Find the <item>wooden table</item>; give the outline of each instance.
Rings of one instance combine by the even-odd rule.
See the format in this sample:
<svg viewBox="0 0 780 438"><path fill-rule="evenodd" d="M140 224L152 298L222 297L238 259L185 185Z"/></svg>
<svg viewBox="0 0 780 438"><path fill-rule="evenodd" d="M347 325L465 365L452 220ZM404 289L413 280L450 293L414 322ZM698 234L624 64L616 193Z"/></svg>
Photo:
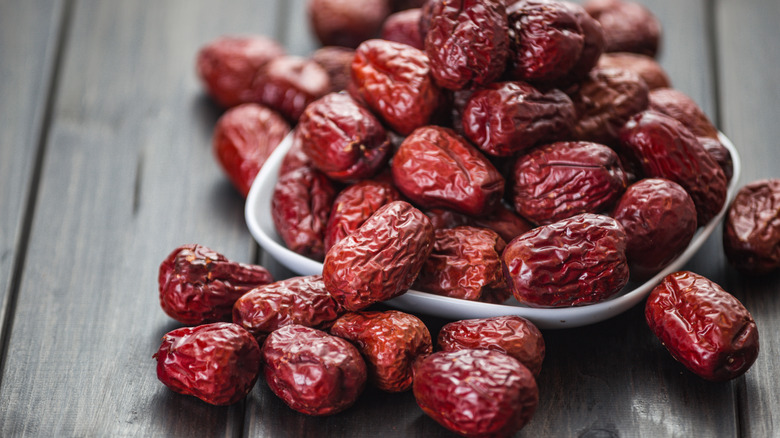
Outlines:
<svg viewBox="0 0 780 438"><path fill-rule="evenodd" d="M156 379L153 356L164 333L178 326L158 307L157 270L160 262L176 245L201 242L240 262L260 261L282 275L288 275L255 245L243 221L243 199L233 190L212 157L210 138L219 111L203 93L193 70L195 53L203 44L223 34L262 33L282 41L292 54L307 55L316 46L307 26L303 0L162 1L34 0L0 0L0 344L2 351L0 390L0 436L105 436L432 437L453 435L420 412L411 393L389 395L369 388L352 409L332 417L312 418L291 411L260 382L244 402L230 407L215 407L170 391ZM548 353L539 382L541 398L537 414L519 436L615 437L620 436L768 436L780 434L780 363L780 276L752 277L739 274L725 262L718 230L686 267L712 279L737 296L755 316L762 337L760 358L744 377L719 385L698 379L675 362L645 326L641 305L611 320L584 328L544 331ZM780 67L780 3L776 0L645 0L666 27L661 61L677 88L693 97L737 146L743 161L741 185L760 178L780 177L780 86L776 77ZM432 331L445 321L428 318Z"/></svg>

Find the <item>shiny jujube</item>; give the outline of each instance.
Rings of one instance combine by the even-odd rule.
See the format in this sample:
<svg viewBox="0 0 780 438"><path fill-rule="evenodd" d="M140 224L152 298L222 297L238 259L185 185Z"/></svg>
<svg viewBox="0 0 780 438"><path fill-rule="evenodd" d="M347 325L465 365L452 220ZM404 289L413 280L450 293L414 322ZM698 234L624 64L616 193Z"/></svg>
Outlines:
<svg viewBox="0 0 780 438"><path fill-rule="evenodd" d="M418 404L425 413L446 428L466 437L500 437L511 436L526 425L536 411L539 397L537 384L531 372L520 361L502 352L487 350L466 349L455 351L440 351L419 359L414 366L413 393Z"/></svg>
<svg viewBox="0 0 780 438"><path fill-rule="evenodd" d="M405 293L414 281L433 247L433 227L428 218L421 211L404 201L393 201L381 207L355 231L331 247L326 256L323 266L323 280L328 291L340 305L351 311L361 310L374 303L390 299Z"/></svg>
<svg viewBox="0 0 780 438"><path fill-rule="evenodd" d="M738 192L730 206L726 216L723 231L723 245L728 262L739 270L747 273L762 274L780 269L780 179L775 178L754 181L742 187Z"/></svg>
<svg viewBox="0 0 780 438"><path fill-rule="evenodd" d="M610 209L628 186L628 178L615 151L604 145L588 142L559 142L540 147L518 158L513 169L513 199L515 210L522 216L538 224L546 224L582 213L597 213Z"/></svg>
<svg viewBox="0 0 780 438"><path fill-rule="evenodd" d="M405 139L392 159L391 166L393 181L399 191L416 204L424 208L443 207L474 216L490 214L497 206L503 196L505 183L504 178L493 165L480 151L451 129L434 126L428 126L417 129Z"/></svg>
<svg viewBox="0 0 780 438"><path fill-rule="evenodd" d="M357 346L367 363L368 379L381 390L389 392L400 392L408 390L412 384L412 366L417 358L432 352L432 338L425 324L414 315L394 310L378 311L350 312L337 319L329 329L331 334L347 339Z"/></svg>
<svg viewBox="0 0 780 438"><path fill-rule="evenodd" d="M505 276L510 283L515 298L520 302L533 307L561 307L585 305L604 301L619 292L628 283L629 273L625 251L626 245L626 235L621 225L614 219L608 216L585 213L534 229L516 238L506 246L502 255Z"/></svg>
<svg viewBox="0 0 780 438"><path fill-rule="evenodd" d="M752 366L759 353L759 334L755 321L740 301L707 278L689 271L681 271L669 275L649 294L645 308L645 316L649 327L673 356L692 372L708 381L725 381L741 376Z"/></svg>

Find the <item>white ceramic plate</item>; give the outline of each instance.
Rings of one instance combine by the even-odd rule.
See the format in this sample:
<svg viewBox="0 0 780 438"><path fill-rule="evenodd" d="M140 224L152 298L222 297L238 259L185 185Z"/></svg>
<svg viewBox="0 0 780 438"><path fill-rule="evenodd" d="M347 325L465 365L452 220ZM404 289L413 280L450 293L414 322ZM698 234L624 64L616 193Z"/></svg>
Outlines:
<svg viewBox="0 0 780 438"><path fill-rule="evenodd" d="M512 299L504 304L491 304L451 298L413 290L386 302L390 306L412 313L422 313L453 320L508 315L517 315L527 318L543 329L576 327L596 323L620 314L640 302L664 276L679 270L697 251L718 225L735 194L741 171L741 161L738 153L731 141L721 134L720 139L732 155L734 171L729 187L727 203L714 219L704 227L700 227L687 248L680 256L662 271L642 284L630 283L616 296L606 301L591 305L563 308L534 308L523 306ZM268 159L257 176L248 195L245 207L245 218L250 232L263 249L288 269L300 275L313 275L322 273L322 264L287 249L275 229L272 219L270 206L273 189L281 162L293 142L289 135L276 149Z"/></svg>

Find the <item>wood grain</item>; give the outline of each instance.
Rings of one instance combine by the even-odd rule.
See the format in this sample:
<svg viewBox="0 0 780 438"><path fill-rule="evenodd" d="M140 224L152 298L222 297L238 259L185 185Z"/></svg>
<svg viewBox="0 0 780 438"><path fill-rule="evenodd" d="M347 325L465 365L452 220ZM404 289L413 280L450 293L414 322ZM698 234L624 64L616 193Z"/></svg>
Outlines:
<svg viewBox="0 0 780 438"><path fill-rule="evenodd" d="M780 70L780 48L777 43L778 37L777 24L780 20L780 3L773 0L754 0L735 2L716 0L715 5L721 89L721 112L724 132L731 138L740 152L743 162L741 185L760 179L780 177L780 160L777 153L780 136L780 125L777 118L780 113L780 88L776 72ZM759 329L761 348L757 361L740 382L738 412L741 421L740 433L744 436L777 436L780 414L777 407L780 403L777 359L780 355L780 274L759 277L743 275L726 266L724 287L738 297L752 313Z"/></svg>
<svg viewBox="0 0 780 438"><path fill-rule="evenodd" d="M28 250L29 258L24 268L0 397L0 436L240 436L243 422L243 405L215 409L195 399L174 394L156 379L153 356L164 333L178 326L160 310L157 295L157 266L179 244L195 242L207 245L238 261L250 261L256 251L243 222L243 200L229 185L212 157L210 137L219 110L203 95L192 70L197 48L221 34L276 31L276 2L241 1L228 4L189 1L121 2L84 1L76 2L59 83Z"/></svg>
<svg viewBox="0 0 780 438"><path fill-rule="evenodd" d="M38 163L45 137L51 90L55 73L62 24L65 11L63 2L36 1L0 2L0 101L0 204L0 345L4 345L7 340L9 325L12 321L20 269L25 258L26 242L28 232L27 219L33 212L29 207L36 194Z"/></svg>

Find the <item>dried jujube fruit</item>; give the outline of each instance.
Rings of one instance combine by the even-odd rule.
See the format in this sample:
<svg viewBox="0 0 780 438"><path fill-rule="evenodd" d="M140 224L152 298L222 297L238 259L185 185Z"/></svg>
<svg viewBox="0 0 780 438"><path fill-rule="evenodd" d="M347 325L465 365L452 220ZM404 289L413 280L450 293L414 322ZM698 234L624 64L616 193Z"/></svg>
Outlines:
<svg viewBox="0 0 780 438"><path fill-rule="evenodd" d="M628 185L627 178L616 152L604 145L588 142L556 142L533 150L517 159L513 171L513 187L512 198L515 209L520 215L538 224L546 224L582 213L598 213L612 207Z"/></svg>
<svg viewBox="0 0 780 438"><path fill-rule="evenodd" d="M730 180L733 173L733 164L730 152L720 141L719 132L706 114L693 99L681 91L670 88L657 88L649 93L649 109L669 116L679 121L694 134L702 145L723 170L727 180Z"/></svg>
<svg viewBox="0 0 780 438"><path fill-rule="evenodd" d="M494 83L476 92L471 96L462 113L462 125L465 136L484 152L493 156L510 156L542 143L548 143L562 139L569 135L576 121L576 111L570 98L560 90L553 89L543 93L528 83L515 81Z"/></svg>
<svg viewBox="0 0 780 438"><path fill-rule="evenodd" d="M296 122L307 105L331 91L331 85L328 73L320 64L310 59L296 56L287 55L276 57L265 65L258 73L253 83L253 101L263 104L279 112L291 122Z"/></svg>
<svg viewBox="0 0 780 438"><path fill-rule="evenodd" d="M346 90L351 79L351 65L354 58L355 50L351 48L339 46L325 46L317 49L311 54L311 59L319 64L327 72L330 79L331 91L336 92Z"/></svg>
<svg viewBox="0 0 780 438"><path fill-rule="evenodd" d="M400 200L401 196L391 183L374 180L364 180L347 187L340 192L334 200L326 227L324 239L326 251L336 243L350 234L382 206L393 201Z"/></svg>
<svg viewBox="0 0 780 438"><path fill-rule="evenodd" d="M237 300L233 308L233 322L242 326L258 339L264 339L268 334L285 325L297 324L315 328L319 328L336 319L344 312L326 290L321 275L295 277L275 282L252 289Z"/></svg>
<svg viewBox="0 0 780 438"><path fill-rule="evenodd" d="M686 94L679 90L671 88L661 88L650 91L649 96L649 105L648 109L665 114L680 121L684 125L697 137L709 137L717 139L718 135L718 131L704 112L694 100Z"/></svg>
<svg viewBox="0 0 780 438"><path fill-rule="evenodd" d="M366 360L368 380L381 390L389 392L400 392L408 390L412 384L412 367L415 360L420 356L431 353L433 348L431 335L423 321L411 314L393 310L386 311L368 311L347 313L337 319L330 328L330 333L350 341L356 346Z"/></svg>
<svg viewBox="0 0 780 438"><path fill-rule="evenodd" d="M628 52L612 52L602 54L597 63L597 67L602 68L618 68L630 70L637 74L640 78L644 80L650 90L661 88L667 88L671 87L671 81L668 75L661 65L652 57L640 54Z"/></svg>
<svg viewBox="0 0 780 438"><path fill-rule="evenodd" d="M505 276L510 283L515 298L520 302L533 307L564 307L591 304L606 300L620 291L628 283L629 273L625 252L626 236L621 224L609 216L585 213L547 225L538 227L516 238L507 245L502 254Z"/></svg>
<svg viewBox="0 0 780 438"><path fill-rule="evenodd" d="M626 253L632 277L636 279L645 279L657 273L684 251L697 229L696 208L689 194L678 184L662 178L647 178L631 185L621 197L612 213L612 217L619 221L625 230L627 237Z"/></svg>
<svg viewBox="0 0 780 438"><path fill-rule="evenodd" d="M484 318L468 319L451 322L442 327L437 338L437 346L443 351L453 351L467 349L485 349L499 351L515 358L525 365L534 376L538 376L541 371L546 348L541 331L530 321L522 317L513 315Z"/></svg>
<svg viewBox="0 0 780 438"><path fill-rule="evenodd" d="M357 348L346 340L329 334L320 330L295 324L282 327L271 333L262 346L263 374L270 389L291 408L307 415L318 416L333 415L352 406L364 389L367 378L367 371L365 362Z"/></svg>
<svg viewBox="0 0 780 438"><path fill-rule="evenodd" d="M580 83L577 89L571 96L578 114L578 120L574 128L574 137L579 140L591 141L612 146L617 144L620 130L630 117L646 109L649 103L649 91L647 86L637 74L629 70L616 68L597 68L591 70L587 78Z"/></svg>
<svg viewBox="0 0 780 438"><path fill-rule="evenodd" d="M518 360L504 353L488 350L465 349L456 351L440 351L419 359L414 366L413 393L418 404L425 413L446 428L466 437L506 437L511 436L526 425L535 413L538 403L538 388L532 373Z"/></svg>
<svg viewBox="0 0 780 438"><path fill-rule="evenodd" d="M278 176L281 176L289 172L302 167L313 167L310 159L303 150L301 137L297 129L292 129L291 139L292 143L282 160L279 169Z"/></svg>
<svg viewBox="0 0 780 438"><path fill-rule="evenodd" d="M604 32L606 52L630 52L643 54L648 56L655 57L660 49L662 31L660 22L654 14L646 7L638 2L619 0L588 0L582 5L588 13L601 23Z"/></svg>
<svg viewBox="0 0 780 438"><path fill-rule="evenodd" d="M220 165L234 186L245 198L257 174L267 159L290 131L290 126L278 113L262 105L253 103L247 103L239 105L228 110L218 119L214 129L213 142L213 151Z"/></svg>
<svg viewBox="0 0 780 438"><path fill-rule="evenodd" d="M728 184L724 172L718 164L701 145L694 135L679 121L663 114L648 110L633 116L626 124L619 135L622 147L636 157L642 168L643 173L648 177L659 177L671 180L681 185L690 195L696 206L698 224L702 226L709 222L721 209L726 202Z"/></svg>
<svg viewBox="0 0 780 438"><path fill-rule="evenodd" d="M503 275L500 255L506 244L498 234L491 230L468 226L435 230L433 250L425 262L414 284L415 289L444 296L475 301L480 301L485 293L491 294L490 289L508 289Z"/></svg>
<svg viewBox="0 0 780 438"><path fill-rule="evenodd" d="M495 209L503 195L505 182L503 177L493 165L480 151L451 129L433 126L427 126L416 130L404 140L392 159L391 166L394 183L401 193L417 204L426 208L443 207L474 216L487 215Z"/></svg>
<svg viewBox="0 0 780 438"><path fill-rule="evenodd" d="M360 105L346 93L331 93L307 105L296 127L303 150L310 159L312 165L332 179L337 181L352 182L371 177L384 166L392 153L390 141L386 131L379 120L367 109Z"/></svg>
<svg viewBox="0 0 780 438"><path fill-rule="evenodd" d="M157 361L157 375L159 380L172 390L178 393L194 396L212 405L230 405L243 399L252 389L259 375L261 363L261 350L255 338L240 326L232 323L213 323L192 327L186 327L174 330L165 335L157 353L153 356Z"/></svg>
<svg viewBox="0 0 780 438"><path fill-rule="evenodd" d="M268 37L257 35L237 35L233 36L223 36L208 43L199 50L196 57L196 71L208 94L223 107L230 107L243 103L252 102L254 98L252 85L259 70L274 58L285 54L284 48L276 41Z"/></svg>
<svg viewBox="0 0 780 438"><path fill-rule="evenodd" d="M307 11L311 28L314 34L322 45L333 45L354 48L364 41L377 36L384 21L391 12L390 0L365 0L355 1L333 0L307 0Z"/></svg>
<svg viewBox="0 0 780 438"><path fill-rule="evenodd" d="M601 24L586 12L580 5L569 2L568 7L572 9L575 17L580 27L584 37L582 50L576 62L566 75L560 79L561 83L560 87L570 86L577 83L586 77L591 69L596 66L604 51L605 45L605 37Z"/></svg>
<svg viewBox="0 0 780 438"><path fill-rule="evenodd" d="M698 141L711 157L716 161L723 171L728 182L732 180L734 169L734 165L733 158L729 150L720 140L720 138L702 137L697 137Z"/></svg>
<svg viewBox="0 0 780 438"><path fill-rule="evenodd" d="M179 247L172 251L160 265L158 279L160 304L165 313L181 323L191 325L223 321L230 322L233 305L240 297L253 288L273 282L272 274L262 266L239 263L229 260L223 255L207 247L196 244L188 244Z"/></svg>
<svg viewBox="0 0 780 438"><path fill-rule="evenodd" d="M532 82L551 82L565 77L578 62L585 46L585 36L580 22L585 14L581 6L574 3L554 0L516 0L507 2L507 11L509 27L509 36L511 51L508 72L513 79ZM590 67L594 64L598 56L595 56Z"/></svg>
<svg viewBox="0 0 780 438"><path fill-rule="evenodd" d="M509 42L506 7L503 0L430 0L425 20L427 24L425 31L425 51L430 61L432 75L441 87L453 90L476 87L488 84L499 78L504 71L509 50Z"/></svg>
<svg viewBox="0 0 780 438"><path fill-rule="evenodd" d="M421 15L421 8L410 8L391 14L384 22L380 33L381 39L406 44L411 46L420 50L424 50L424 40L420 32L419 24Z"/></svg>
<svg viewBox="0 0 780 438"><path fill-rule="evenodd" d="M725 220L723 231L723 246L729 263L741 271L748 273L761 274L777 270L780 266L780 179L765 179L752 182L744 186L739 190L729 208Z"/></svg>
<svg viewBox="0 0 780 438"><path fill-rule="evenodd" d="M478 217L470 216L450 210L440 208L425 210L426 215L430 218L435 229L448 228L452 228L465 225L490 229L498 233L505 242L508 242L517 236L535 227L534 225L518 215L511 209L506 206L503 203L498 205L494 212L488 216Z"/></svg>
<svg viewBox="0 0 780 438"><path fill-rule="evenodd" d="M415 129L429 123L440 102L440 91L430 74L430 62L425 52L405 44L377 39L362 42L358 47L352 65L352 82L350 92L355 94L395 131L406 136Z"/></svg>
<svg viewBox="0 0 780 438"><path fill-rule="evenodd" d="M355 311L363 309L374 303L390 299L405 293L413 282L433 247L433 228L428 218L421 211L404 201L393 201L381 207L356 230L330 248L323 264L323 278L327 289L338 303L348 310Z"/></svg>
<svg viewBox="0 0 780 438"><path fill-rule="evenodd" d="M645 315L648 325L674 358L695 374L709 381L726 381L741 376L752 366L759 353L759 334L756 324L748 310L735 297L707 278L689 271L681 271L669 275L649 294L645 308Z"/></svg>
<svg viewBox="0 0 780 438"><path fill-rule="evenodd" d="M336 189L332 182L322 173L312 167L304 166L286 173L278 178L272 193L271 204L271 213L275 228L286 245L288 249L302 255L321 261L325 256L324 234L332 203L336 194Z"/></svg>

